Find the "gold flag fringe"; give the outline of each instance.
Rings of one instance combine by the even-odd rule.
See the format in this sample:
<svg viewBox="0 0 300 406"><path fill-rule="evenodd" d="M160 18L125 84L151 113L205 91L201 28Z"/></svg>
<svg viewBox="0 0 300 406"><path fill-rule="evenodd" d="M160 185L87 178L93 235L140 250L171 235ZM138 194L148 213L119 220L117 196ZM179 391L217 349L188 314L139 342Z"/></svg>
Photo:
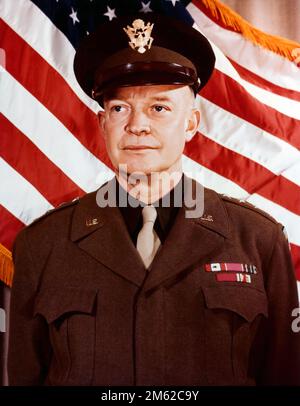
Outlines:
<svg viewBox="0 0 300 406"><path fill-rule="evenodd" d="M287 58L292 61L295 61L295 56L294 49L300 47L300 44L294 41L286 39L281 37L268 34L254 27L229 7L218 0L195 0L202 2L206 8L208 8L216 20L221 20L225 26L232 29L237 32L241 33L244 37L256 44Z"/></svg>
<svg viewBox="0 0 300 406"><path fill-rule="evenodd" d="M12 285L13 274L14 270L13 268L12 253L5 247L0 243L0 280L4 282L7 286L11 287Z"/></svg>

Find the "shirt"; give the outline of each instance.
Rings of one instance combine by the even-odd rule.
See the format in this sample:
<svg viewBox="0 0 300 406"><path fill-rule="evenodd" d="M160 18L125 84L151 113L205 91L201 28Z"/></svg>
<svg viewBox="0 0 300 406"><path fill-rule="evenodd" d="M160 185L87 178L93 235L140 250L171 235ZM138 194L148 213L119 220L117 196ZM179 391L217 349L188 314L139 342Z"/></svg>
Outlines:
<svg viewBox="0 0 300 406"><path fill-rule="evenodd" d="M175 203L174 196L180 192L182 197L183 185L183 176L174 188L168 192L168 193L158 200L151 204L156 207L157 213L157 217L154 226L154 228L162 244L163 244L167 237L170 230L173 225L179 209L178 205ZM117 182L117 205L119 202L119 190L126 202L133 202L135 206L129 204L125 207L118 206L124 219L129 233L134 245L136 245L138 234L143 225L142 210L146 204L134 198L126 192L126 190ZM164 202L170 202L167 208Z"/></svg>

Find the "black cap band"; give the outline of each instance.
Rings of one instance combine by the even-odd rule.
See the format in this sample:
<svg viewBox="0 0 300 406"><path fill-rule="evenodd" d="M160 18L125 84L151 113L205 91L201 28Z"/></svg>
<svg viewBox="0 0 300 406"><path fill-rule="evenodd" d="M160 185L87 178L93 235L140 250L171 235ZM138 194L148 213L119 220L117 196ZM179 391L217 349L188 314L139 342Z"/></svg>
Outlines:
<svg viewBox="0 0 300 406"><path fill-rule="evenodd" d="M159 62L135 62L113 67L104 71L102 68L96 72L95 85L92 91L92 96L95 100L106 91L114 87L121 86L154 85L157 84L179 84L188 85L199 88L200 84L195 70L189 67L179 65L175 63Z"/></svg>

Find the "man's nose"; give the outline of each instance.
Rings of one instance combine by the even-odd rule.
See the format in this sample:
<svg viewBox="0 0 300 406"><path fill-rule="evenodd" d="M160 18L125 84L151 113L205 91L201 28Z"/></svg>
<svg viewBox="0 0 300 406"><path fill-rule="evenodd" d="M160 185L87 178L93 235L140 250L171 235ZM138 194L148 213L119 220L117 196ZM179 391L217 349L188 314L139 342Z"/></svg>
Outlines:
<svg viewBox="0 0 300 406"><path fill-rule="evenodd" d="M142 133L150 133L150 124L149 119L145 113L141 111L132 111L129 117L128 122L126 126L126 131L127 131L136 135L138 135Z"/></svg>

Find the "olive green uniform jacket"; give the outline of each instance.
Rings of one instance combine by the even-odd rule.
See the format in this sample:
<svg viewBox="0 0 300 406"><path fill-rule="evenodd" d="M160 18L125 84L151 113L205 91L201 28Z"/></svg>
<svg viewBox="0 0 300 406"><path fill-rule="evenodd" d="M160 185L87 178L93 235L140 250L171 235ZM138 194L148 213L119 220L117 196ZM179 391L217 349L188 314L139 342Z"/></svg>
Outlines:
<svg viewBox="0 0 300 406"><path fill-rule="evenodd" d="M100 208L96 202L96 191L50 212L23 229L17 237L13 252L15 271L11 302L8 370L10 385L263 385L300 384L300 334L292 331L292 310L299 307L295 278L288 244L280 224L263 212L249 205L205 189L203 215L198 218L186 218L184 205L179 211L174 224L164 244L160 248L149 270L146 269L130 237L118 207ZM248 272L215 271L225 264L242 264ZM231 275L235 280L224 280L216 275Z"/></svg>

